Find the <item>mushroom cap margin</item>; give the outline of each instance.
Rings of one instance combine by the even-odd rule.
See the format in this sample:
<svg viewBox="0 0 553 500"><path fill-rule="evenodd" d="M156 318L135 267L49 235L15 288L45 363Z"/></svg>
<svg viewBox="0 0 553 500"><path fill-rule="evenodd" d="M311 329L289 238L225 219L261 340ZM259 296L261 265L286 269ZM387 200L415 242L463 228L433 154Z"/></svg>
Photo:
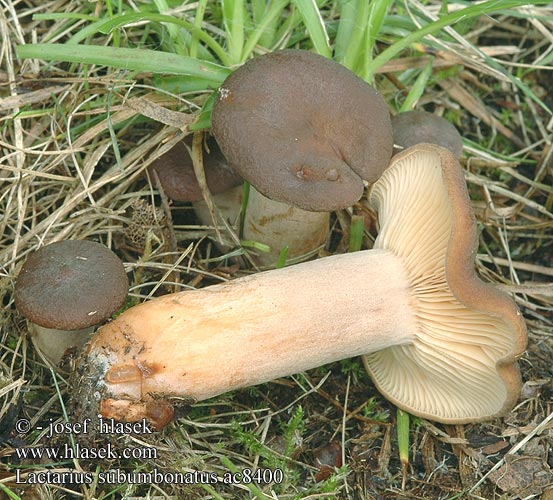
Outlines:
<svg viewBox="0 0 553 500"><path fill-rule="evenodd" d="M413 299L420 328L413 344L388 348L382 351L364 356L365 366L379 390L397 406L418 416L445 423L465 423L485 420L505 414L515 403L520 393L521 377L516 360L525 349L527 337L525 324L520 312L511 298L491 285L482 282L477 276L474 265L478 242L476 224L462 170L451 152L437 145L422 144L412 147L397 155L370 193L370 203L378 207L381 228L374 247L390 250L404 259L406 271L413 284ZM404 227L385 217L393 210L390 204L405 203L398 209ZM402 175L410 178L395 195L383 192L396 182L396 192ZM438 186L429 190L420 162L423 169L431 172ZM435 217L436 209L441 209L444 217ZM416 269L423 262L423 270Z"/></svg>

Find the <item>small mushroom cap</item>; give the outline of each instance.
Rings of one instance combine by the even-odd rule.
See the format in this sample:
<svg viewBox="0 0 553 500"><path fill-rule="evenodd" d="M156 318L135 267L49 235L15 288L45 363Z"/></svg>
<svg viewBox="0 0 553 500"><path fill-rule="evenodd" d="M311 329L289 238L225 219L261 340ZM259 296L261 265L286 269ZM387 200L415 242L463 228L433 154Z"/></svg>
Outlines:
<svg viewBox="0 0 553 500"><path fill-rule="evenodd" d="M435 114L420 110L413 110L397 114L391 118L394 141L394 145L404 149L417 144L424 143L429 143L441 146L449 150L458 158L462 155L463 144L461 136L454 125L445 119Z"/></svg>
<svg viewBox="0 0 553 500"><path fill-rule="evenodd" d="M389 250L402 259L405 271L412 285L412 301L418 324L412 343L392 347L364 356L365 366L381 392L398 406L416 415L446 423L464 423L489 419L503 414L513 406L520 393L520 374L516 359L524 352L527 337L524 319L512 299L495 287L482 282L476 275L474 264L478 240L476 225L462 170L451 151L435 145L421 144L412 147L394 157L389 167L371 189L369 201L379 214L380 229L374 248Z"/></svg>
<svg viewBox="0 0 553 500"><path fill-rule="evenodd" d="M185 143L191 144L191 139L187 139L183 142L179 142L170 150L154 161L149 168L155 171L163 189L168 197L176 201L197 201L203 199L201 189L197 181L189 151ZM212 194L223 192L242 183L242 178L231 169L216 142L212 137L207 139L207 148L203 152L204 169L208 188Z"/></svg>
<svg viewBox="0 0 553 500"><path fill-rule="evenodd" d="M313 211L329 211L350 206L362 196L364 186L363 181L374 182L388 164L392 151L392 138L391 123L386 103L372 87L340 64L313 53L301 50L282 50L251 59L228 77L219 89L212 113L212 130L224 154L233 168L268 198Z"/></svg>
<svg viewBox="0 0 553 500"><path fill-rule="evenodd" d="M69 240L50 244L31 254L20 271L15 288L15 306L29 320L43 327L64 330L77 330L101 323L123 305L128 292L128 279L122 262L114 253L102 244L85 240Z"/></svg>

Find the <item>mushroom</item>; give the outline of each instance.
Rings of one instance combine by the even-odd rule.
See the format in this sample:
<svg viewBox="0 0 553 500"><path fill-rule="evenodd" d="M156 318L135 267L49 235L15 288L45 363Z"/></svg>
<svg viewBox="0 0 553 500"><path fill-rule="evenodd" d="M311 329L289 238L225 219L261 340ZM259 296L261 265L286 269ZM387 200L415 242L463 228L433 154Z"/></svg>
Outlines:
<svg viewBox="0 0 553 500"><path fill-rule="evenodd" d="M39 349L50 362L57 364L69 348L79 348L87 341L94 326L103 322L122 306L128 294L128 280L123 264L113 252L103 245L92 241L82 240L68 240L50 244L31 254L20 270L15 287L15 304L19 312L31 322L29 328L35 347Z"/></svg>
<svg viewBox="0 0 553 500"><path fill-rule="evenodd" d="M387 166L392 153L392 134L390 117L385 101L373 88L342 65L316 54L302 50L282 50L257 57L247 62L227 78L219 89L212 111L212 131L224 155L234 170L268 198L311 211L332 211L350 206L362 196L365 182L373 183Z"/></svg>
<svg viewBox="0 0 553 500"><path fill-rule="evenodd" d="M265 244L270 248L269 252L252 253L251 257L256 264L263 267L276 265L282 248L288 246L287 263L291 264L305 260L317 253L325 243L329 229L330 212L310 212L267 198L250 185L247 208L243 220L242 235L244 240L251 240ZM208 225L213 223L211 214L203 200L202 193L195 176L192 160L186 145L180 141L176 146L153 162L149 169L156 172L162 187L166 194L173 200L191 202L200 222ZM222 217L233 226L238 226L243 197L242 180L228 165L215 140L209 136L203 155L204 167L207 184ZM220 246L223 252L235 246L231 238L224 238Z"/></svg>
<svg viewBox="0 0 553 500"><path fill-rule="evenodd" d="M196 179L189 151L192 135L182 141L178 142L167 152L158 158L150 165L149 170L156 173L166 195L173 200L185 202L203 200L201 189ZM216 194L224 192L243 183L242 178L231 169L214 139L210 138L206 141L207 151L204 155L204 168L207 184L211 193Z"/></svg>
<svg viewBox="0 0 553 500"><path fill-rule="evenodd" d="M462 138L454 125L442 117L435 114L420 110L411 110L394 115L391 120L395 147L394 152L400 151L414 145L422 143L429 143L436 144L450 150L457 158L461 158L463 147Z"/></svg>
<svg viewBox="0 0 553 500"><path fill-rule="evenodd" d="M268 381L351 356L364 355L365 365L379 390L399 407L418 416L445 423L461 423L486 420L509 411L520 392L520 375L516 359L525 349L526 335L525 323L512 298L477 278L474 268L477 233L462 170L451 152L438 146L422 144L398 154L370 191L369 203L377 210L380 230L373 249L321 259L252 275L202 289L170 294L133 307L99 330L85 350L81 383L90 387L81 397L88 401L95 397L93 409L105 417L128 420L146 417L159 428L168 422L171 405L181 400L203 400L228 391Z"/></svg>

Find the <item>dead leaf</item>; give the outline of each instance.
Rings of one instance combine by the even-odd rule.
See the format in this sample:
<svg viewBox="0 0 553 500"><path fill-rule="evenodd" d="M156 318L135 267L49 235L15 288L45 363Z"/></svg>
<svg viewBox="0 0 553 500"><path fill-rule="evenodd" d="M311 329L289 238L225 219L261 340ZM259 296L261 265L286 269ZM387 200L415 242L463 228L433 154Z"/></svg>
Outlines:
<svg viewBox="0 0 553 500"><path fill-rule="evenodd" d="M544 446L539 443L539 439L534 439L526 445L524 455L506 455L504 458L504 464L497 470L492 472L489 476L490 481L503 491L515 495L509 498L518 499L522 499L534 495L539 495L548 487L553 483L553 473L545 460L546 451Z"/></svg>

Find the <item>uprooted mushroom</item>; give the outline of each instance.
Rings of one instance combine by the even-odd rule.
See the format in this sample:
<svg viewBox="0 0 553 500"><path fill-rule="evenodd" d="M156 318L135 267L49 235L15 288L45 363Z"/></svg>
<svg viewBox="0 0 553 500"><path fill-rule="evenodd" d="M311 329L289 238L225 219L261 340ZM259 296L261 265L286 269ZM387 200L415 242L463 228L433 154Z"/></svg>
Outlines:
<svg viewBox="0 0 553 500"><path fill-rule="evenodd" d="M380 230L373 249L328 258L261 273L202 289L163 296L129 309L98 331L84 352L80 397L88 410L112 418L129 421L147 418L159 429L171 420L173 404L183 399L202 400L235 389L257 384L352 356L363 355L366 368L382 394L399 407L421 417L451 424L489 419L509 411L519 395L520 375L516 360L526 346L525 322L511 297L477 278L474 267L478 236L462 171L453 154L437 145L416 145L395 156L388 168L370 190L369 202L377 211Z"/></svg>

